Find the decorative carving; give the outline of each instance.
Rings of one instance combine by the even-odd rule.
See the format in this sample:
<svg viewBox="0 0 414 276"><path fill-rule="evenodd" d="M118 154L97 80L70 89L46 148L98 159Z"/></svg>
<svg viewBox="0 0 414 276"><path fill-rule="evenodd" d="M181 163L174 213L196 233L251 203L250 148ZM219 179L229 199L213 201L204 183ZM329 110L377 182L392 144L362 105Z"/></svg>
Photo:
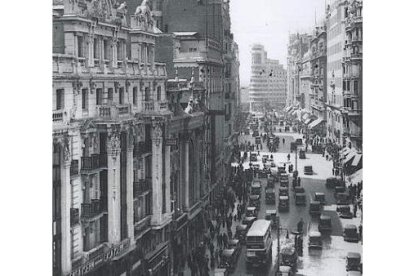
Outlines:
<svg viewBox="0 0 414 276"><path fill-rule="evenodd" d="M109 133L109 145L108 145L110 153L111 154L113 159L116 160L118 153L119 155L120 149L120 134L119 127L114 125L112 125L110 130Z"/></svg>
<svg viewBox="0 0 414 276"><path fill-rule="evenodd" d="M138 27L142 27L146 30L153 31L154 27L154 21L152 13L149 6L149 0L143 0L140 6L137 7L133 17Z"/></svg>
<svg viewBox="0 0 414 276"><path fill-rule="evenodd" d="M162 138L162 126L160 122L153 122L152 125L152 139L156 144L158 147L160 144L160 142Z"/></svg>

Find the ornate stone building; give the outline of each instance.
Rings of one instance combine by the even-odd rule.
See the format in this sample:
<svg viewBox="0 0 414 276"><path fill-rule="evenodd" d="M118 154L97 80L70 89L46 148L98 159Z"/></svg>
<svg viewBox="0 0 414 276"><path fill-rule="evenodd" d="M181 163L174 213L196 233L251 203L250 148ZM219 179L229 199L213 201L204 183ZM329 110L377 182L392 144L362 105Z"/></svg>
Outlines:
<svg viewBox="0 0 414 276"><path fill-rule="evenodd" d="M343 83L343 89L344 105L343 109L344 123L344 136L349 146L362 150L362 87L363 89L362 80L363 65L362 52L362 1L357 1L353 0L348 2L348 6L344 9L346 10L345 17L346 22L345 25L346 36L345 47L345 55L343 59L343 74L344 78Z"/></svg>
<svg viewBox="0 0 414 276"><path fill-rule="evenodd" d="M132 15L128 15L125 5L111 0L64 0L54 1L53 10L53 267L54 275L121 275L132 272L137 275L168 275L170 269L169 240L172 215L170 200L170 171L169 160L171 146L165 142L168 137L166 122L173 116L167 104L166 85L167 76L165 64L154 62L155 39L159 30L155 27L151 11L146 0L138 7Z"/></svg>

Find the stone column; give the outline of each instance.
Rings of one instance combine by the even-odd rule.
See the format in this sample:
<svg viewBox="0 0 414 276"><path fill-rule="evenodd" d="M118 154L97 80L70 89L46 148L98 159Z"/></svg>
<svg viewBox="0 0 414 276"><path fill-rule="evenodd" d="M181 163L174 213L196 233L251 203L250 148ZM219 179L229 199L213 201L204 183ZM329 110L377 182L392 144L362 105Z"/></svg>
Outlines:
<svg viewBox="0 0 414 276"><path fill-rule="evenodd" d="M184 191L185 189L184 198L185 208L187 211L190 207L189 194L189 138L187 133L184 138Z"/></svg>
<svg viewBox="0 0 414 276"><path fill-rule="evenodd" d="M134 241L134 220L133 197L133 186L134 176L133 159L134 137L132 129L131 131L130 129L128 137L127 156L127 219L128 237L131 241L132 245Z"/></svg>
<svg viewBox="0 0 414 276"><path fill-rule="evenodd" d="M120 209L121 205L120 200L120 134L118 130L110 130L108 137L108 171L108 239L109 243L114 244L119 243L121 235L120 218Z"/></svg>
<svg viewBox="0 0 414 276"><path fill-rule="evenodd" d="M66 136L62 144L63 152L63 160L61 170L61 236L62 234L61 252L62 270L64 274L71 272L71 232L70 219L71 197L70 169L71 159L71 155L69 141Z"/></svg>
<svg viewBox="0 0 414 276"><path fill-rule="evenodd" d="M170 154L170 146L166 146L165 149L165 185L166 189L165 193L166 205L166 213L169 214L171 213L171 203L170 205L171 199L170 193L171 187L171 173Z"/></svg>
<svg viewBox="0 0 414 276"><path fill-rule="evenodd" d="M162 134L161 123L157 122L152 122L152 134L151 132L152 139L152 208L153 208L151 224L154 225L160 225L162 221L162 184L163 178L162 155Z"/></svg>

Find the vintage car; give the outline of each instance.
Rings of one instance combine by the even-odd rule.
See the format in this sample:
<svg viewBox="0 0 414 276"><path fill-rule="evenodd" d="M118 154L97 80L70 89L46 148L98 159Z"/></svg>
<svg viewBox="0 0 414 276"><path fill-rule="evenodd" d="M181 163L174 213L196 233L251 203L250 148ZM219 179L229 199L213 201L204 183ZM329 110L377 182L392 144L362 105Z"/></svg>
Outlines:
<svg viewBox="0 0 414 276"><path fill-rule="evenodd" d="M315 192L314 195L314 201L319 201L321 205L325 205L325 194L321 192Z"/></svg>
<svg viewBox="0 0 414 276"><path fill-rule="evenodd" d="M299 194L305 193L305 191L304 187L300 186L296 186L294 189L294 193L295 197L297 193L298 194L301 193Z"/></svg>
<svg viewBox="0 0 414 276"><path fill-rule="evenodd" d="M258 211L259 209L260 211L260 197L259 195L255 195L253 194L249 196L249 207L247 208L252 207L256 207Z"/></svg>
<svg viewBox="0 0 414 276"><path fill-rule="evenodd" d="M305 166L304 167L304 174L307 175L313 175L313 169L311 165L307 165Z"/></svg>
<svg viewBox="0 0 414 276"><path fill-rule="evenodd" d="M236 267L237 261L238 256L235 249L224 249L221 255L220 261L219 268L225 268L229 270L230 272L234 271L235 267Z"/></svg>
<svg viewBox="0 0 414 276"><path fill-rule="evenodd" d="M358 233L357 228L355 225L351 224L346 224L344 228L343 233L344 240L348 242L357 242L359 241L359 237Z"/></svg>
<svg viewBox="0 0 414 276"><path fill-rule="evenodd" d="M276 204L276 198L275 189L273 188L266 188L265 195L265 203L268 204Z"/></svg>
<svg viewBox="0 0 414 276"><path fill-rule="evenodd" d="M251 226L253 223L253 222L257 220L257 217L253 216L247 216L242 220L242 224L246 225L247 227L247 232L248 230Z"/></svg>
<svg viewBox="0 0 414 276"><path fill-rule="evenodd" d="M362 276L362 273L358 271L349 271L347 274L347 276Z"/></svg>
<svg viewBox="0 0 414 276"><path fill-rule="evenodd" d="M304 193L295 193L295 205L298 206L306 206L306 194Z"/></svg>
<svg viewBox="0 0 414 276"><path fill-rule="evenodd" d="M258 130L254 130L252 136L255 137L260 137L260 135Z"/></svg>
<svg viewBox="0 0 414 276"><path fill-rule="evenodd" d="M322 249L322 242L321 233L317 231L313 231L309 233L308 248L311 249Z"/></svg>
<svg viewBox="0 0 414 276"><path fill-rule="evenodd" d="M279 196L289 196L289 191L287 187L281 186L279 189Z"/></svg>
<svg viewBox="0 0 414 276"><path fill-rule="evenodd" d="M319 221L318 228L319 232L324 233L331 232L332 230L332 221L330 216L325 215L321 215Z"/></svg>
<svg viewBox="0 0 414 276"><path fill-rule="evenodd" d="M289 197L287 196L279 196L279 200L278 205L279 212L284 211L289 211Z"/></svg>
<svg viewBox="0 0 414 276"><path fill-rule="evenodd" d="M316 201L314 201L312 200L309 205L309 211L310 215L315 216L320 216L322 208L320 202Z"/></svg>
<svg viewBox="0 0 414 276"><path fill-rule="evenodd" d="M257 154L255 153L251 153L250 156L250 161L254 162L257 161Z"/></svg>
<svg viewBox="0 0 414 276"><path fill-rule="evenodd" d="M256 207L254 206L248 206L246 209L246 217L257 217L258 211Z"/></svg>
<svg viewBox="0 0 414 276"><path fill-rule="evenodd" d="M350 197L348 192L341 192L343 193L338 193L336 196L336 204L339 205L346 205L350 203Z"/></svg>
<svg viewBox="0 0 414 276"><path fill-rule="evenodd" d="M300 150L299 153L299 159L306 159L306 155L304 150Z"/></svg>
<svg viewBox="0 0 414 276"><path fill-rule="evenodd" d="M344 186L345 184L340 177L330 177L326 179L326 187L329 188L334 188L338 186Z"/></svg>
<svg viewBox="0 0 414 276"><path fill-rule="evenodd" d="M230 249L234 249L236 254L236 258L237 256L237 259L240 254L242 249L241 244L241 242L237 239L232 239L228 241L228 248Z"/></svg>
<svg viewBox="0 0 414 276"><path fill-rule="evenodd" d="M359 253L354 252L350 252L347 254L346 261L346 271L357 271L361 272L362 268L361 259L361 254Z"/></svg>
<svg viewBox="0 0 414 276"><path fill-rule="evenodd" d="M258 195L259 197L261 196L262 186L260 181L256 180L254 181L253 181L250 188L252 196L253 195Z"/></svg>
<svg viewBox="0 0 414 276"><path fill-rule="evenodd" d="M279 267L279 271L277 271L275 275L278 276L293 276L294 274L294 273L291 267L289 266L281 266Z"/></svg>
<svg viewBox="0 0 414 276"><path fill-rule="evenodd" d="M266 188L274 188L275 186L276 179L275 181L275 179L272 175L268 177L267 182Z"/></svg>
<svg viewBox="0 0 414 276"><path fill-rule="evenodd" d="M271 224L273 228L277 228L278 223L279 219L277 215L277 211L274 209L268 209L267 211L266 209L265 218L267 220L269 220L273 223Z"/></svg>
<svg viewBox="0 0 414 276"><path fill-rule="evenodd" d="M235 238L237 238L243 245L245 242L245 240L248 229L248 225L244 224L241 224L236 226Z"/></svg>
<svg viewBox="0 0 414 276"><path fill-rule="evenodd" d="M282 266L287 266L291 267L293 271L296 271L297 265L298 256L295 248L294 244L289 244L289 245L282 247L280 253L281 259L280 261Z"/></svg>
<svg viewBox="0 0 414 276"><path fill-rule="evenodd" d="M337 198L337 196L339 193L343 193L346 192L346 187L344 186L336 186L335 189L334 193L334 197Z"/></svg>
<svg viewBox="0 0 414 276"><path fill-rule="evenodd" d="M350 206L348 205L338 205L336 209L336 210L339 214L339 217L342 218L349 219L353 218L353 215L350 209Z"/></svg>

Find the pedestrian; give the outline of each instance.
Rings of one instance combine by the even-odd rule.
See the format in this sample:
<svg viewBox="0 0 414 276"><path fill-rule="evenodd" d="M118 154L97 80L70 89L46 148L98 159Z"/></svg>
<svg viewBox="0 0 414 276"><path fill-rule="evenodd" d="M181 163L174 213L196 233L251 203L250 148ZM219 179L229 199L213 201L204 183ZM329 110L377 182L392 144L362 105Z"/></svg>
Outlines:
<svg viewBox="0 0 414 276"><path fill-rule="evenodd" d="M353 213L354 217L356 217L357 209L357 204L354 203Z"/></svg>
<svg viewBox="0 0 414 276"><path fill-rule="evenodd" d="M301 178L299 177L298 176L297 183L298 181L298 186L300 186L301 182Z"/></svg>
<svg viewBox="0 0 414 276"><path fill-rule="evenodd" d="M285 144L285 138L282 139L283 144Z"/></svg>
<svg viewBox="0 0 414 276"><path fill-rule="evenodd" d="M359 233L361 242L362 244L362 235L363 237L362 233L363 235L362 228L362 224L360 224L359 227Z"/></svg>
<svg viewBox="0 0 414 276"><path fill-rule="evenodd" d="M332 175L335 175L335 168L333 166L332 171Z"/></svg>
<svg viewBox="0 0 414 276"><path fill-rule="evenodd" d="M287 159L289 162L290 160L290 154L288 152Z"/></svg>
<svg viewBox="0 0 414 276"><path fill-rule="evenodd" d="M329 157L328 153L325 157L326 157L326 161L328 161Z"/></svg>

